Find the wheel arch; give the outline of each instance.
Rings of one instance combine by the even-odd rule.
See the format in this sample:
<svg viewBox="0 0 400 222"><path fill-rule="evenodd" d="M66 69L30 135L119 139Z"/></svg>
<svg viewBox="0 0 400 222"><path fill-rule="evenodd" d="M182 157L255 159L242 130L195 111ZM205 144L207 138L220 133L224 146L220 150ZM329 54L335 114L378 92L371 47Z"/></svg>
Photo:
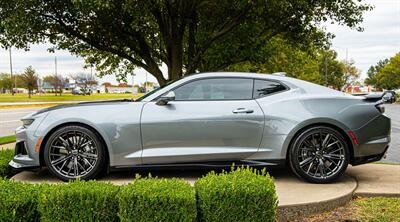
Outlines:
<svg viewBox="0 0 400 222"><path fill-rule="evenodd" d="M101 141L105 147L104 148L106 155L106 162L107 170L108 170L110 163L109 145L107 143L103 135L97 129L90 125L85 123L79 122L73 121L75 122L67 122L59 124L51 128L43 137L43 139L40 145L39 156L40 167L41 166L45 166L44 156L44 152L47 141L52 134L57 130L63 127L68 126L81 126L89 129L93 131L98 137Z"/></svg>
<svg viewBox="0 0 400 222"><path fill-rule="evenodd" d="M288 156L290 152L289 151L293 143L298 135L305 130L312 127L319 126L323 126L330 127L336 130L342 135L345 140L347 145L348 145L350 156L350 163L351 165L354 161L354 145L348 133L347 133L349 130L343 127L337 126L340 124L335 124L331 122L312 122L314 123L309 123L301 126L293 130L292 131L292 135L288 141L287 140L287 145L285 151L286 163L287 165L289 160Z"/></svg>

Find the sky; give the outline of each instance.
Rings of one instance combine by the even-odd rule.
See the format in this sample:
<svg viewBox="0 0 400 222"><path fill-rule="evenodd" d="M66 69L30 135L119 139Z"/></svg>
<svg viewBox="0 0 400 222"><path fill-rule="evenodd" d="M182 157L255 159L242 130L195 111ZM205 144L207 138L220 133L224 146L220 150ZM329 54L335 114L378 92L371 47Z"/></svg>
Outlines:
<svg viewBox="0 0 400 222"><path fill-rule="evenodd" d="M379 60L394 56L396 52L400 52L400 0L366 0L365 2L375 6L374 10L364 14L364 22L360 25L364 28L364 32L358 32L347 27L330 24L326 25L326 30L332 33L336 36L332 41L332 48L337 51L339 59L343 60L346 59L346 50L347 52L347 58L354 60L356 66L361 72L361 78L365 78L367 70L371 65L375 65ZM31 65L41 77L55 73L55 57L57 57L57 72L65 76L69 76L75 73L90 73L90 69L83 69L84 63L82 58L72 55L67 51L57 51L53 53L48 52L49 44L39 44L31 46L29 51L12 49L13 73L21 73L27 66ZM10 72L10 68L9 51L0 48L0 72ZM136 69L135 84L142 83L146 80L156 82L156 79L142 69ZM98 80L101 82L105 82L118 83L113 75L109 75ZM132 84L132 77L128 77L128 83ZM166 67L162 66L161 70L166 73Z"/></svg>

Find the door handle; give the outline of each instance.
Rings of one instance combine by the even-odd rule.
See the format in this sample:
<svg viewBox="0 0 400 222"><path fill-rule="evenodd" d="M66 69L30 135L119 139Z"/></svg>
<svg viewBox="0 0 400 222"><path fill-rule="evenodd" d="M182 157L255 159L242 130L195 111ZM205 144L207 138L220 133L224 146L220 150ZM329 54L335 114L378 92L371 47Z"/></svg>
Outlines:
<svg viewBox="0 0 400 222"><path fill-rule="evenodd" d="M232 111L234 114L247 113L252 113L255 111L250 109L244 108L238 108Z"/></svg>

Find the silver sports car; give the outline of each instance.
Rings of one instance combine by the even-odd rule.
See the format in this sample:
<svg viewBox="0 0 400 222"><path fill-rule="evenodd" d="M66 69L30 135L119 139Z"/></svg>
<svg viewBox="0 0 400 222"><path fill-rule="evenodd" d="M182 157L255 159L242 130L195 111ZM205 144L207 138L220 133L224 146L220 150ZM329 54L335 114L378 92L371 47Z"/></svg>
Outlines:
<svg viewBox="0 0 400 222"><path fill-rule="evenodd" d="M384 113L384 107L380 98L356 97L301 80L275 75L240 73L205 73L192 75L155 90L134 101L128 100L83 103L71 105L64 105L43 109L22 119L23 125L16 130L17 140L14 159L9 164L14 169L23 169L47 167L52 174L63 180L79 178L86 179L94 178L104 171L126 168L159 167L212 167L229 166L233 163L255 166L288 165L296 175L308 181L318 183L327 183L335 180L343 174L348 164L356 165L379 160L384 156L390 141L391 121Z"/></svg>

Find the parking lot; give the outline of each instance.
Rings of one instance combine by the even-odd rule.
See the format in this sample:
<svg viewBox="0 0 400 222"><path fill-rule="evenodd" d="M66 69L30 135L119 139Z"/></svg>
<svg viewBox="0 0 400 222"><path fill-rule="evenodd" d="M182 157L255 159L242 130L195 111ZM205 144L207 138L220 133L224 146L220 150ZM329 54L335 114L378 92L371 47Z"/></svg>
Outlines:
<svg viewBox="0 0 400 222"><path fill-rule="evenodd" d="M389 148L386 159L383 159L382 162L389 162L387 163L393 162L400 163L400 104L386 104L386 113L392 120L392 136L391 134L392 141ZM26 108L24 109L0 109L0 137L13 134L15 129L21 124L20 119L24 116L42 108Z"/></svg>

